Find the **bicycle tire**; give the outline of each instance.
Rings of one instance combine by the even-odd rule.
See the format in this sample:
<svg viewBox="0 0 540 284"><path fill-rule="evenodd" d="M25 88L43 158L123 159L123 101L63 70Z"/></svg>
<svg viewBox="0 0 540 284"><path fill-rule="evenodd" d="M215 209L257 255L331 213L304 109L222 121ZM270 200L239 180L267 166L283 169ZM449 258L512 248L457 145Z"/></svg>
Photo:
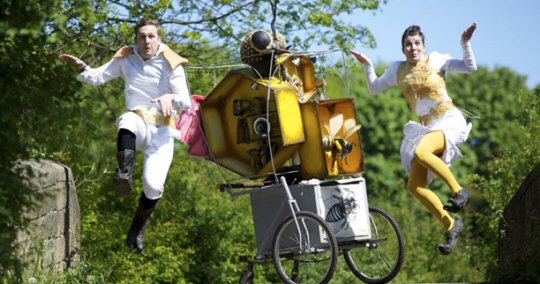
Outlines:
<svg viewBox="0 0 540 284"><path fill-rule="evenodd" d="M332 231L324 219L314 213L305 211L301 211L295 214L299 226L303 228L299 231L293 215L286 218L277 228L273 238L272 249L272 257L276 271L283 282L288 284L299 283L328 283L331 279L335 272L338 256L338 248L336 239Z"/></svg>
<svg viewBox="0 0 540 284"><path fill-rule="evenodd" d="M406 251L404 239L397 223L388 213L381 209L369 207L372 238L367 241L365 246L344 251L344 258L350 270L354 273L356 277L365 282L370 284L385 283L390 281L397 276L402 266Z"/></svg>

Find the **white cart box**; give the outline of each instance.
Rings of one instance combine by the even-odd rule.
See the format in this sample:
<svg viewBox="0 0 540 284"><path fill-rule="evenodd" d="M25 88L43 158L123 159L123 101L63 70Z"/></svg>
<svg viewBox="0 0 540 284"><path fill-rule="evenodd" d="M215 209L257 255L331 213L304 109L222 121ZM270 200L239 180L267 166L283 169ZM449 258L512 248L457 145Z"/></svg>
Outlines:
<svg viewBox="0 0 540 284"><path fill-rule="evenodd" d="M369 211L366 190L365 181L362 177L338 180L312 180L289 186L289 188L301 211L311 211L322 217L328 224L334 233L338 242L365 240L371 238L371 233L369 221ZM252 190L250 194L259 257L267 257L271 255L271 247L276 228L291 212L288 205L285 190L281 184L277 184ZM310 232L322 243L326 243L326 237L320 232Z"/></svg>

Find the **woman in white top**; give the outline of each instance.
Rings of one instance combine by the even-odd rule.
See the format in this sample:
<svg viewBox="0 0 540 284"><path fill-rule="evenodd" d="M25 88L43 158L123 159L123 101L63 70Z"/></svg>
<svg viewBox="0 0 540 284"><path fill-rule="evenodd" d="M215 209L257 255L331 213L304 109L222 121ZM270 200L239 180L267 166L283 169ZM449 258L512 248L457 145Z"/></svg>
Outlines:
<svg viewBox="0 0 540 284"><path fill-rule="evenodd" d="M461 210L469 198L469 191L461 187L450 170L449 165L461 154L458 148L467 138L471 128L471 124L467 123L462 113L454 105L446 90L445 77L446 72L461 73L468 73L476 71L476 62L469 42L476 28L475 22L462 33L461 42L463 50L463 59L454 59L447 54L442 54L435 52L426 55L424 36L419 26L414 25L407 28L402 37L402 50L406 57L406 61L397 61L387 69L381 77L377 77L371 60L365 55L355 51L350 51L365 67L369 91L373 94L377 94L393 86L399 86L412 110L418 115L420 123L409 121L404 128L405 137L402 143L400 152L403 165L409 176L407 187L410 193L422 203L445 227L447 243L437 245L436 249L443 254L449 254L455 246L458 236L462 229L463 224L459 217L455 219L448 212L457 212ZM441 201L427 186L432 178L432 174L437 175L449 186L454 193L449 200L449 205L443 206Z"/></svg>

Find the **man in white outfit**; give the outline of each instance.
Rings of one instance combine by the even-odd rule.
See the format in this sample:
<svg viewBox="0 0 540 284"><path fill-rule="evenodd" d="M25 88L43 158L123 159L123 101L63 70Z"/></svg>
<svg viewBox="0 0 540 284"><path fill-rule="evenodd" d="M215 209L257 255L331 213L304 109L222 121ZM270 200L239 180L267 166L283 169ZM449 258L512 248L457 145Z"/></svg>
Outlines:
<svg viewBox="0 0 540 284"><path fill-rule="evenodd" d="M188 61L176 53L163 43L159 23L154 20L143 19L135 25L135 38L136 44L121 48L109 62L97 68L92 68L79 58L66 54L61 54L60 59L85 69L76 79L97 86L123 75L125 81L125 93L126 111L117 119L118 133L118 153L117 157L119 166L113 179L113 183L120 195L127 196L132 190L132 178L136 159L135 150L144 151L143 180L143 192L126 240L128 246L142 254L144 243L144 234L147 221L163 193L165 180L172 161L174 148L174 138L179 138L180 134L175 127L176 110L186 110L192 105L185 73L182 65Z"/></svg>

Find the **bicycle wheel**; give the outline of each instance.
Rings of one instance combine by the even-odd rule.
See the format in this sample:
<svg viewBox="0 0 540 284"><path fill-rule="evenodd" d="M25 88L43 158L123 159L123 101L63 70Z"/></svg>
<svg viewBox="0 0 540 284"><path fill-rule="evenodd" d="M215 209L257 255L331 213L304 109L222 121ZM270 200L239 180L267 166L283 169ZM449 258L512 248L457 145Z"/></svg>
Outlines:
<svg viewBox="0 0 540 284"><path fill-rule="evenodd" d="M327 223L319 216L311 212L301 211L296 214L296 219L292 215L288 217L278 226L274 235L272 247L272 256L275 268L279 276L284 283L328 283L332 277L336 269L338 254L337 242L335 237Z"/></svg>
<svg viewBox="0 0 540 284"><path fill-rule="evenodd" d="M385 283L390 281L397 275L403 264L405 253L405 244L401 233L399 227L394 219L386 212L378 208L369 208L372 238L362 247L344 251L345 261L352 272L361 280L367 283Z"/></svg>

